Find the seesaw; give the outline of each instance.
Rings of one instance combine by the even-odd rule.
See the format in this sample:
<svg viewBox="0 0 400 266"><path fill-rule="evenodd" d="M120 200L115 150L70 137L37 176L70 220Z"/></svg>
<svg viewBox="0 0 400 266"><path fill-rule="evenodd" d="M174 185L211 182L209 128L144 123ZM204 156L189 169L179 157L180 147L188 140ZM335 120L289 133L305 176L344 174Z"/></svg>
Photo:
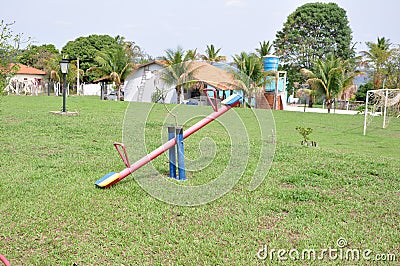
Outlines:
<svg viewBox="0 0 400 266"><path fill-rule="evenodd" d="M10 266L10 264L8 260L1 254L0 255L0 260L3 264L4 263L5 266Z"/></svg>
<svg viewBox="0 0 400 266"><path fill-rule="evenodd" d="M121 143L114 143L114 147L115 146L120 156L124 162L127 168L122 171L118 173L114 172L110 172L100 179L95 182L95 185L100 188L108 188L117 183L123 179L151 161L156 158L163 153L174 147L177 143L177 138L172 138L164 144L159 147L136 162L130 165L125 148L125 146ZM204 89L204 91L214 111L214 112L209 115L200 121L183 132L183 139L188 137L219 117L233 107L239 104L241 96L237 94L233 94L220 103L223 105L218 109L216 93L216 89ZM214 91L214 103L208 95L208 91ZM121 147L124 153L123 153L119 147Z"/></svg>

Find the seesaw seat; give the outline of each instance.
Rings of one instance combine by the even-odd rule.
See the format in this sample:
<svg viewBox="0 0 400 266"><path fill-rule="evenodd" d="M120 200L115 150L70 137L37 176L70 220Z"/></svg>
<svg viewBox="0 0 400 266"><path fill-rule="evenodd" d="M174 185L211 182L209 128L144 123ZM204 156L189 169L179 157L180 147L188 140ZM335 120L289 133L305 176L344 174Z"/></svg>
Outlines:
<svg viewBox="0 0 400 266"><path fill-rule="evenodd" d="M98 187L103 188L107 186L116 180L120 177L120 174L115 172L110 172L100 179L95 182L95 185Z"/></svg>
<svg viewBox="0 0 400 266"><path fill-rule="evenodd" d="M240 95L236 94L233 94L227 98L220 103L224 105L231 106L236 105L238 102L242 97Z"/></svg>

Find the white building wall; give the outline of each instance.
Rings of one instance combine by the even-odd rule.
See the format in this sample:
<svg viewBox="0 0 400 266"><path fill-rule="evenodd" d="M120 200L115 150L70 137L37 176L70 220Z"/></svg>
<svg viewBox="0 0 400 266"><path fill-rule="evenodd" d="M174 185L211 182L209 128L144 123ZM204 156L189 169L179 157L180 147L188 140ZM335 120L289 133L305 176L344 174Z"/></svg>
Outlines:
<svg viewBox="0 0 400 266"><path fill-rule="evenodd" d="M19 74L15 74L13 77L13 79L15 79L21 82L28 80L40 79L42 80L44 79L44 75L37 75Z"/></svg>
<svg viewBox="0 0 400 266"><path fill-rule="evenodd" d="M88 95L86 96L93 95L100 96L101 94L101 88L100 84L84 84L83 87L83 95Z"/></svg>
<svg viewBox="0 0 400 266"><path fill-rule="evenodd" d="M97 83L93 84L84 84L82 85L83 91L83 95L88 96L100 96L101 94L101 85L100 83ZM112 90L113 92L113 85L111 84L107 84L106 87L105 95L108 95Z"/></svg>
<svg viewBox="0 0 400 266"><path fill-rule="evenodd" d="M5 91L9 94L15 94L20 95L21 93L27 95L39 95L37 94L43 92L43 86L37 81L41 80L43 83L44 77L44 75L26 74L15 74L14 76L10 78L9 82L5 89Z"/></svg>
<svg viewBox="0 0 400 266"><path fill-rule="evenodd" d="M140 67L135 73L130 76L125 80L124 93L124 101L130 101L135 102L139 101L139 87L140 87L145 69L145 67ZM156 90L156 86L160 89L166 86L160 82L156 85L155 82L155 73L164 68L160 65L153 63L155 64L148 65L148 69L146 73L146 80L141 102L152 102L151 98L153 94ZM164 89L164 90L168 91L166 99L166 103L176 103L176 94L174 88Z"/></svg>
<svg viewBox="0 0 400 266"><path fill-rule="evenodd" d="M137 101L138 92L138 88L141 81L144 70L143 68L139 68L134 74L130 76L125 80L124 93L124 101Z"/></svg>

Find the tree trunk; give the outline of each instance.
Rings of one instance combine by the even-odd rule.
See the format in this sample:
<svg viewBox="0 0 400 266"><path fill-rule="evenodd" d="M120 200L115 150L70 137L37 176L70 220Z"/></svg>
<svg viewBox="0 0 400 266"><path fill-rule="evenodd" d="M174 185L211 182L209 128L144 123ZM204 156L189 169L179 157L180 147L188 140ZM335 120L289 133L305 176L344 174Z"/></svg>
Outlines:
<svg viewBox="0 0 400 266"><path fill-rule="evenodd" d="M332 104L331 100L329 100L325 103L327 104L328 113L330 113L331 108L331 104Z"/></svg>
<svg viewBox="0 0 400 266"><path fill-rule="evenodd" d="M251 109L251 102L252 98L250 94L248 95L248 99L247 103L248 101L248 105Z"/></svg>
<svg viewBox="0 0 400 266"><path fill-rule="evenodd" d="M313 95L311 95L310 94L309 99L308 107L311 108L313 107L314 99Z"/></svg>
<svg viewBox="0 0 400 266"><path fill-rule="evenodd" d="M375 73L373 79L373 83L374 89L381 89L382 85L382 74L380 73Z"/></svg>
<svg viewBox="0 0 400 266"><path fill-rule="evenodd" d="M181 86L176 86L177 100L177 104L178 104L182 103L180 102L181 92Z"/></svg>

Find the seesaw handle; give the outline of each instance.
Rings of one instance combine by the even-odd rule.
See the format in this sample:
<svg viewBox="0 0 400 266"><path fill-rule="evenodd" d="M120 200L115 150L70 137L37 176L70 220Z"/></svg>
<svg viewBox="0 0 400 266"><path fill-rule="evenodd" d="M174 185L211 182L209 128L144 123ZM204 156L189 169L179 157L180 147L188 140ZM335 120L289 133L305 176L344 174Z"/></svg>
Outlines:
<svg viewBox="0 0 400 266"><path fill-rule="evenodd" d="M118 152L125 165L125 166L129 168L130 166L129 160L128 157L125 146L123 143L115 142L114 141L114 146ZM121 147L123 151L123 154L120 148Z"/></svg>

